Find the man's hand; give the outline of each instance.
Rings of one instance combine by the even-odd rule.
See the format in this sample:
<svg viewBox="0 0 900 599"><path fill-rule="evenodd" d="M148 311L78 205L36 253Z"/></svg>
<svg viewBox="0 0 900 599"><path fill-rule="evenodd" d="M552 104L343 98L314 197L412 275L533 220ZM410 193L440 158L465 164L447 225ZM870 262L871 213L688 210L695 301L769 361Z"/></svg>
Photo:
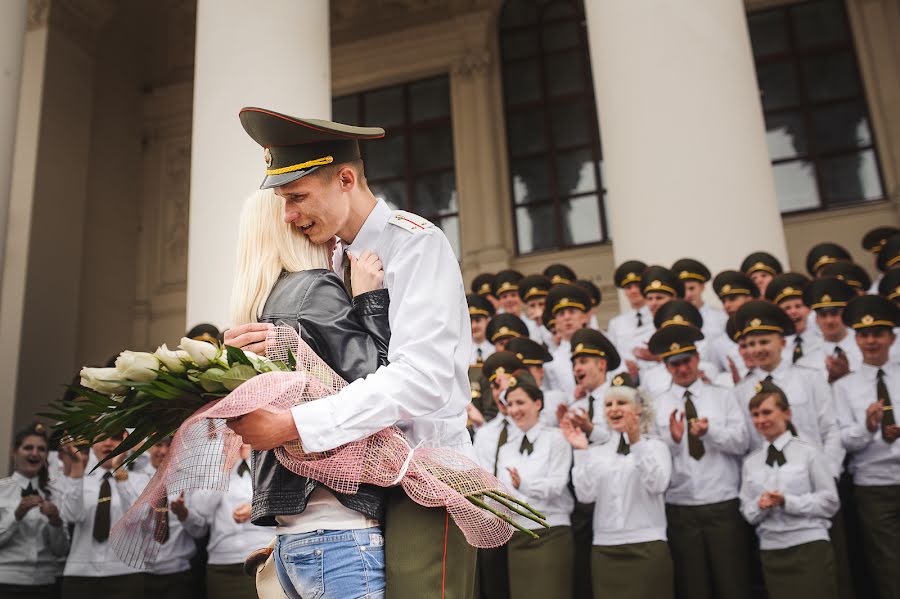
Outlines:
<svg viewBox="0 0 900 599"><path fill-rule="evenodd" d="M574 449L587 449L589 445L588 439L584 432L578 428L576 428L569 418L562 418L560 421L560 428L566 439Z"/></svg>
<svg viewBox="0 0 900 599"><path fill-rule="evenodd" d="M685 429L684 414L679 412L677 409L673 409L669 417L669 425L671 437L676 444L680 443L683 437Z"/></svg>
<svg viewBox="0 0 900 599"><path fill-rule="evenodd" d="M513 486L514 488L518 489L521 483L521 479L519 474L516 468L508 467L507 470L509 472Z"/></svg>
<svg viewBox="0 0 900 599"><path fill-rule="evenodd" d="M276 414L263 409L259 409L235 419L227 421L226 425L242 438L243 442L250 445L256 450L269 450L299 438L292 414L288 411Z"/></svg>
<svg viewBox="0 0 900 599"><path fill-rule="evenodd" d="M383 266L381 261L377 255L369 250L365 250L358 259L349 253L351 266L351 286L354 297L364 293L382 288L384 275Z"/></svg>
<svg viewBox="0 0 900 599"><path fill-rule="evenodd" d="M182 522L189 516L189 512L185 504L184 492L182 491L180 495L174 500L169 503L169 508L172 513L175 514L179 521Z"/></svg>
<svg viewBox="0 0 900 599"><path fill-rule="evenodd" d="M641 360L648 361L659 361L659 357L655 355L646 347L638 346L633 349L633 355L637 358Z"/></svg>
<svg viewBox="0 0 900 599"><path fill-rule="evenodd" d="M741 376L737 368L732 359L728 356L727 361L730 373L734 384L737 385L741 380Z"/></svg>
<svg viewBox="0 0 900 599"><path fill-rule="evenodd" d="M869 431L873 433L877 431L880 425L883 415L883 401L879 400L869 405L866 411L866 426Z"/></svg>
<svg viewBox="0 0 900 599"><path fill-rule="evenodd" d="M582 430L586 435L590 436L594 428L593 424L589 418L588 413L580 409L576 409L574 410L570 410L568 417L574 426L575 426Z"/></svg>
<svg viewBox="0 0 900 599"><path fill-rule="evenodd" d="M841 378L849 373L849 364L847 356L844 352L837 356L826 356L825 360L828 373L828 380L830 384Z"/></svg>
<svg viewBox="0 0 900 599"><path fill-rule="evenodd" d="M239 524L249 521L251 517L252 513L252 509L250 503L243 503L236 507L232 515L235 522Z"/></svg>
<svg viewBox="0 0 900 599"><path fill-rule="evenodd" d="M275 326L269 323L249 323L226 330L224 334L224 344L255 353L261 356L265 356L266 350L266 339L268 332Z"/></svg>
<svg viewBox="0 0 900 599"><path fill-rule="evenodd" d="M559 404L556 409L556 417L558 422L562 425L563 421L568 421L567 417L568 411L568 407L564 404Z"/></svg>
<svg viewBox="0 0 900 599"><path fill-rule="evenodd" d="M890 425L884 428L883 435L884 440L888 442L892 442L899 438L900 438L900 426L896 425Z"/></svg>
<svg viewBox="0 0 900 599"><path fill-rule="evenodd" d="M38 495L29 495L22 498L19 504L14 512L14 516L17 521L21 521L27 514L30 510L41 505L44 499Z"/></svg>
<svg viewBox="0 0 900 599"><path fill-rule="evenodd" d="M625 362L627 370L632 378L637 381L640 373L640 369L638 365L635 361L631 360L626 360Z"/></svg>
<svg viewBox="0 0 900 599"><path fill-rule="evenodd" d="M467 410L468 424L476 428L483 426L485 422L484 418L481 412L470 402L467 406Z"/></svg>
<svg viewBox="0 0 900 599"><path fill-rule="evenodd" d="M708 431L708 418L698 418L690 421L690 435L697 437L701 437L705 435Z"/></svg>

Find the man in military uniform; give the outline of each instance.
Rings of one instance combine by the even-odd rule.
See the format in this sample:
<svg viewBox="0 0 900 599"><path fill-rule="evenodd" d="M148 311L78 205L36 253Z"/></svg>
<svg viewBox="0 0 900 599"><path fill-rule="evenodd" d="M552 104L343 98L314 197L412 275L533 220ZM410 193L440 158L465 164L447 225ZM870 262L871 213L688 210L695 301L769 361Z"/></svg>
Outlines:
<svg viewBox="0 0 900 599"><path fill-rule="evenodd" d="M523 316L522 312L523 304L518 292L519 290L519 281L524 277L520 272L513 270L503 270L495 274L493 292L498 301L498 313L506 313L519 317Z"/></svg>
<svg viewBox="0 0 900 599"><path fill-rule="evenodd" d="M823 338L816 351L807 353L807 363L821 372L828 382L832 383L858 368L862 361L862 355L854 337L842 320L842 312L847 303L857 295L851 287L843 281L834 277L814 279L804 290L804 303L815 312L816 322Z"/></svg>
<svg viewBox="0 0 900 599"><path fill-rule="evenodd" d="M541 343L551 344L551 336L548 330L543 326L542 317L545 307L547 294L552 285L551 280L543 275L529 275L518 281L518 292L525 307L523 311L522 318L529 330L529 337Z"/></svg>
<svg viewBox="0 0 900 599"><path fill-rule="evenodd" d="M631 347L634 338L652 333L652 317L641 290L641 276L648 266L641 261L629 260L619 265L614 272L614 283L623 293L628 303L627 307L623 305L619 314L610 319L607 326L607 333L609 338L623 355L627 353L626 349Z"/></svg>
<svg viewBox="0 0 900 599"><path fill-rule="evenodd" d="M495 314L493 306L488 300L478 295L471 294L466 296L471 323L472 345L472 353L470 359L470 364L483 363L494 351L494 346L487 338L486 334L489 321Z"/></svg>
<svg viewBox="0 0 900 599"><path fill-rule="evenodd" d="M803 291L810 282L809 278L802 274L790 272L778 275L768 284L765 295L767 300L771 301L784 311L790 319L795 329L795 333L785 337L785 346L782 357L792 363L796 363L809 355L814 355L822 339L817 329L811 330L809 317L811 312L810 308L803 302Z"/></svg>
<svg viewBox="0 0 900 599"><path fill-rule="evenodd" d="M559 339L559 345L551 352L554 360L546 365L545 370L547 387L571 395L575 393L575 380L568 362L570 353L570 341L574 333L587 325L590 305L590 296L580 287L573 284L559 284L550 289L546 302L549 310L555 319L555 329Z"/></svg>
<svg viewBox="0 0 900 599"><path fill-rule="evenodd" d="M852 261L851 255L844 247L832 242L823 242L817 244L811 248L807 254L806 261L806 267L809 274L814 278L819 277L821 268L828 264L840 261Z"/></svg>
<svg viewBox="0 0 900 599"><path fill-rule="evenodd" d="M390 324L392 333L388 350L389 364L326 400L304 403L280 415L260 409L229 425L256 449L267 450L300 438L307 451L326 451L395 425L404 430L413 444L429 439L467 455L474 456L464 417L471 399L468 380L470 324L463 283L455 253L442 231L417 215L389 208L385 202L377 200L367 185L357 140L383 138L384 130L288 116L260 108L244 108L239 116L250 137L264 148L266 175L261 188L273 188L285 201L284 218L316 244L336 243L332 264L334 272L342 273L347 262L370 250L383 262L385 286L393 298L403 298L391 307ZM385 518L386 592L389 597L469 598L474 590L475 551L444 509L418 506L398 487L389 492ZM233 328L226 337L228 344L263 354L269 325L251 324Z"/></svg>
<svg viewBox="0 0 900 599"><path fill-rule="evenodd" d="M487 339L494 345L495 351L502 351L506 350L507 343L513 338L523 337L527 338L530 335L526 324L518 317L511 314L504 313L495 315L487 325Z"/></svg>
<svg viewBox="0 0 900 599"><path fill-rule="evenodd" d="M671 269L679 278L683 282L685 291L685 299L697 308L702 316L703 325L702 330L707 339L723 334L727 316L723 310L705 302L703 298L706 283L710 281L711 274L708 268L701 262L690 258L684 258L675 262Z"/></svg>
<svg viewBox="0 0 900 599"><path fill-rule="evenodd" d="M749 277L758 288L761 296L764 296L768 285L774 277L782 273L783 269L779 260L772 255L766 252L754 252L747 256L742 263L740 271Z"/></svg>

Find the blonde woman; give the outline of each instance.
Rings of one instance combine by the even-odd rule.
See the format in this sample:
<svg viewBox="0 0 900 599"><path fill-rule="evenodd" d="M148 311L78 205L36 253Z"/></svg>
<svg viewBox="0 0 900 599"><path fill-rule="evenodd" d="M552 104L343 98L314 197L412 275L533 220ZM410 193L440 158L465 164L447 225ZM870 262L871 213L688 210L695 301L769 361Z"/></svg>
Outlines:
<svg viewBox="0 0 900 599"><path fill-rule="evenodd" d="M382 286L383 272L377 256L367 252L353 262L350 286L356 294L352 299L342 277L329 270L329 247L310 243L301 230L283 221L283 200L271 190L260 190L247 200L241 216L231 314L235 325L253 322L288 325L297 329L302 339L348 383L368 375L385 362L390 333L387 320L388 296ZM341 495L316 482L291 473L278 462L273 451L257 451L252 458L253 494L251 521L256 525L276 527L275 564L280 582L288 597L382 597L384 592L384 546L381 525L383 519L385 490L363 484L355 495Z"/></svg>

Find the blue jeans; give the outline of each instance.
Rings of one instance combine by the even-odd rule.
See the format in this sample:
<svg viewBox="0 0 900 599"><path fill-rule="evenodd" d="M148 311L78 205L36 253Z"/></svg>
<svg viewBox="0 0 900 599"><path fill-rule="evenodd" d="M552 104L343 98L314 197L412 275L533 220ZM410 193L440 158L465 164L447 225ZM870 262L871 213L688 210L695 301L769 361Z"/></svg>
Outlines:
<svg viewBox="0 0 900 599"><path fill-rule="evenodd" d="M276 571L282 587L289 599L383 599L385 586L385 571L384 538L380 527L350 530L320 530L298 534L278 535L274 551Z"/></svg>

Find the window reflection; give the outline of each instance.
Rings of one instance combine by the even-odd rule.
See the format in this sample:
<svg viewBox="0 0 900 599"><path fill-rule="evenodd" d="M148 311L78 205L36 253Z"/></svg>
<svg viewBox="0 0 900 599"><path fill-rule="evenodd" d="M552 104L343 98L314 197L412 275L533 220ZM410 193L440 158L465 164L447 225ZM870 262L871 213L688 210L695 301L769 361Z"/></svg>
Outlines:
<svg viewBox="0 0 900 599"><path fill-rule="evenodd" d="M873 151L869 150L860 153L823 160L821 168L823 193L827 202L838 203L861 200L865 201L882 198L883 194L875 158Z"/></svg>
<svg viewBox="0 0 900 599"><path fill-rule="evenodd" d="M541 204L543 205L524 207L516 209L516 218L518 237L518 245L520 253L527 253L556 247L555 235L556 223L552 204Z"/></svg>

